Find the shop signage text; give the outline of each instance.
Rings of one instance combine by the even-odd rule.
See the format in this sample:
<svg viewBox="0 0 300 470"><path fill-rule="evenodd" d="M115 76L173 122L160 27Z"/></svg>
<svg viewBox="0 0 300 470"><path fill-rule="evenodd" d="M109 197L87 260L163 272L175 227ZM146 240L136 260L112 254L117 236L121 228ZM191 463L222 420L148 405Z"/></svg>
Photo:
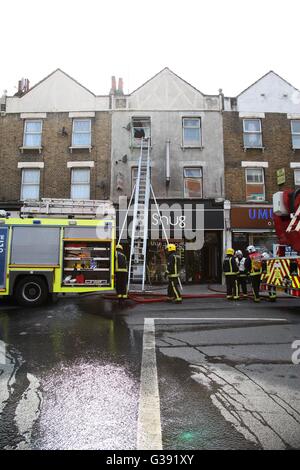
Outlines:
<svg viewBox="0 0 300 470"><path fill-rule="evenodd" d="M273 211L272 207L252 207L254 206L248 208L244 207L236 207L231 209L231 224L232 228L255 229L259 229L263 228L268 229L272 229L274 225L273 218Z"/></svg>

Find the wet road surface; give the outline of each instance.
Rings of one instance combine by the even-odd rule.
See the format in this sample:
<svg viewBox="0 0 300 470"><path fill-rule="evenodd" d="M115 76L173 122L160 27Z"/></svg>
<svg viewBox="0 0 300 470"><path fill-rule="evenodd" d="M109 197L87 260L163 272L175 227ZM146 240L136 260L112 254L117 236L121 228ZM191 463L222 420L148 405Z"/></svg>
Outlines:
<svg viewBox="0 0 300 470"><path fill-rule="evenodd" d="M300 340L300 302L294 299L280 300L274 305L263 302L258 306L246 301L230 304L220 299L189 300L181 305L128 303L122 310L114 302L100 300L97 295L76 298L63 298L55 304L38 309L22 309L8 303L0 303L0 337L2 341L0 372L0 449L136 449L143 425L152 440L159 428L162 449L252 449L273 448L277 449L300 448L300 366L291 362L293 340ZM153 323L154 329L149 334L149 342L143 343L144 330L146 321ZM157 379L159 393L151 393L155 383ZM150 349L153 353L149 359L147 355Z"/></svg>

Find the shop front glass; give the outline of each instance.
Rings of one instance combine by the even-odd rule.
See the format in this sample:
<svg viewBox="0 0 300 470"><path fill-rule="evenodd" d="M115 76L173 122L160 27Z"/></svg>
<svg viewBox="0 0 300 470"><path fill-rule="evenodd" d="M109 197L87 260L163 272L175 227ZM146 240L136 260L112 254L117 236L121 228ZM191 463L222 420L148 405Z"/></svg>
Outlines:
<svg viewBox="0 0 300 470"><path fill-rule="evenodd" d="M177 253L180 257L181 265L181 280L185 283L197 284L210 282L215 283L221 282L221 232L215 231L207 231L205 234L203 249L199 250L185 250L185 240L170 240L170 243L175 243L177 249ZM164 276L167 268L167 261L166 242L162 240L149 240L147 254L147 276L151 284L158 284L167 282Z"/></svg>

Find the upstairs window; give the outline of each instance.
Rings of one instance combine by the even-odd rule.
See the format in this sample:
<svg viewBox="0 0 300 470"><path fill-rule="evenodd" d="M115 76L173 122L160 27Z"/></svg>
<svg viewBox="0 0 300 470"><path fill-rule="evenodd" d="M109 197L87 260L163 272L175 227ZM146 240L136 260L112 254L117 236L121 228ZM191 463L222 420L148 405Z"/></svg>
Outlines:
<svg viewBox="0 0 300 470"><path fill-rule="evenodd" d="M40 169L22 169L21 196L21 200L39 200L40 176Z"/></svg>
<svg viewBox="0 0 300 470"><path fill-rule="evenodd" d="M183 118L182 120L183 138L183 146L186 147L201 147L202 138L201 133L201 119L199 118Z"/></svg>
<svg viewBox="0 0 300 470"><path fill-rule="evenodd" d="M259 119L244 119L243 122L243 127L244 147L247 148L262 148L262 135L261 120Z"/></svg>
<svg viewBox="0 0 300 470"><path fill-rule="evenodd" d="M197 167L199 168L184 168L184 197L187 198L202 198L203 196L203 189L202 172L202 168Z"/></svg>
<svg viewBox="0 0 300 470"><path fill-rule="evenodd" d="M292 142L292 148L295 149L300 149L300 120L292 120L291 123Z"/></svg>
<svg viewBox="0 0 300 470"><path fill-rule="evenodd" d="M294 183L296 187L300 187L300 169L295 169L294 172Z"/></svg>
<svg viewBox="0 0 300 470"><path fill-rule="evenodd" d="M142 138L147 139L151 138L151 122L150 117L132 117L131 127L132 129L132 145L135 146L140 146L141 144L141 140Z"/></svg>
<svg viewBox="0 0 300 470"><path fill-rule="evenodd" d="M75 119L73 120L72 143L72 147L90 147L91 145L91 120L89 119Z"/></svg>
<svg viewBox="0 0 300 470"><path fill-rule="evenodd" d="M73 168L71 174L71 199L90 199L90 168Z"/></svg>
<svg viewBox="0 0 300 470"><path fill-rule="evenodd" d="M42 121L40 120L26 120L24 126L24 133L23 146L26 147L35 148L39 148L41 147L42 135Z"/></svg>
<svg viewBox="0 0 300 470"><path fill-rule="evenodd" d="M265 201L265 191L264 172L263 168L246 168L246 201Z"/></svg>

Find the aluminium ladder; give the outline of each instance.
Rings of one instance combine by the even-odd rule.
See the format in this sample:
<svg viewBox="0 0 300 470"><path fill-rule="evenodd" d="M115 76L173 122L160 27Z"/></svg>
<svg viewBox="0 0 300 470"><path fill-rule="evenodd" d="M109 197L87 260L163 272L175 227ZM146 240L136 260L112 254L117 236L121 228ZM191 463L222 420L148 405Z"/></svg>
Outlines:
<svg viewBox="0 0 300 470"><path fill-rule="evenodd" d="M137 175L134 191L134 201L133 216L131 236L131 244L129 262L128 291L130 287L130 283L142 283L142 292L144 289L146 274L146 255L148 235L148 229L149 207L151 181L150 174L150 139L146 139L142 138L140 152Z"/></svg>
<svg viewBox="0 0 300 470"><path fill-rule="evenodd" d="M159 216L166 241L168 244L168 238L160 213L157 201L151 184L150 139L146 138L142 138L138 166L137 176L121 231L120 231L118 243L121 241L131 204L134 198L132 227L131 234L131 242L129 259L128 282L128 293L132 284L136 283L141 284L143 293L145 289L146 273L146 259L148 235L149 206L150 192L154 200L157 212Z"/></svg>

